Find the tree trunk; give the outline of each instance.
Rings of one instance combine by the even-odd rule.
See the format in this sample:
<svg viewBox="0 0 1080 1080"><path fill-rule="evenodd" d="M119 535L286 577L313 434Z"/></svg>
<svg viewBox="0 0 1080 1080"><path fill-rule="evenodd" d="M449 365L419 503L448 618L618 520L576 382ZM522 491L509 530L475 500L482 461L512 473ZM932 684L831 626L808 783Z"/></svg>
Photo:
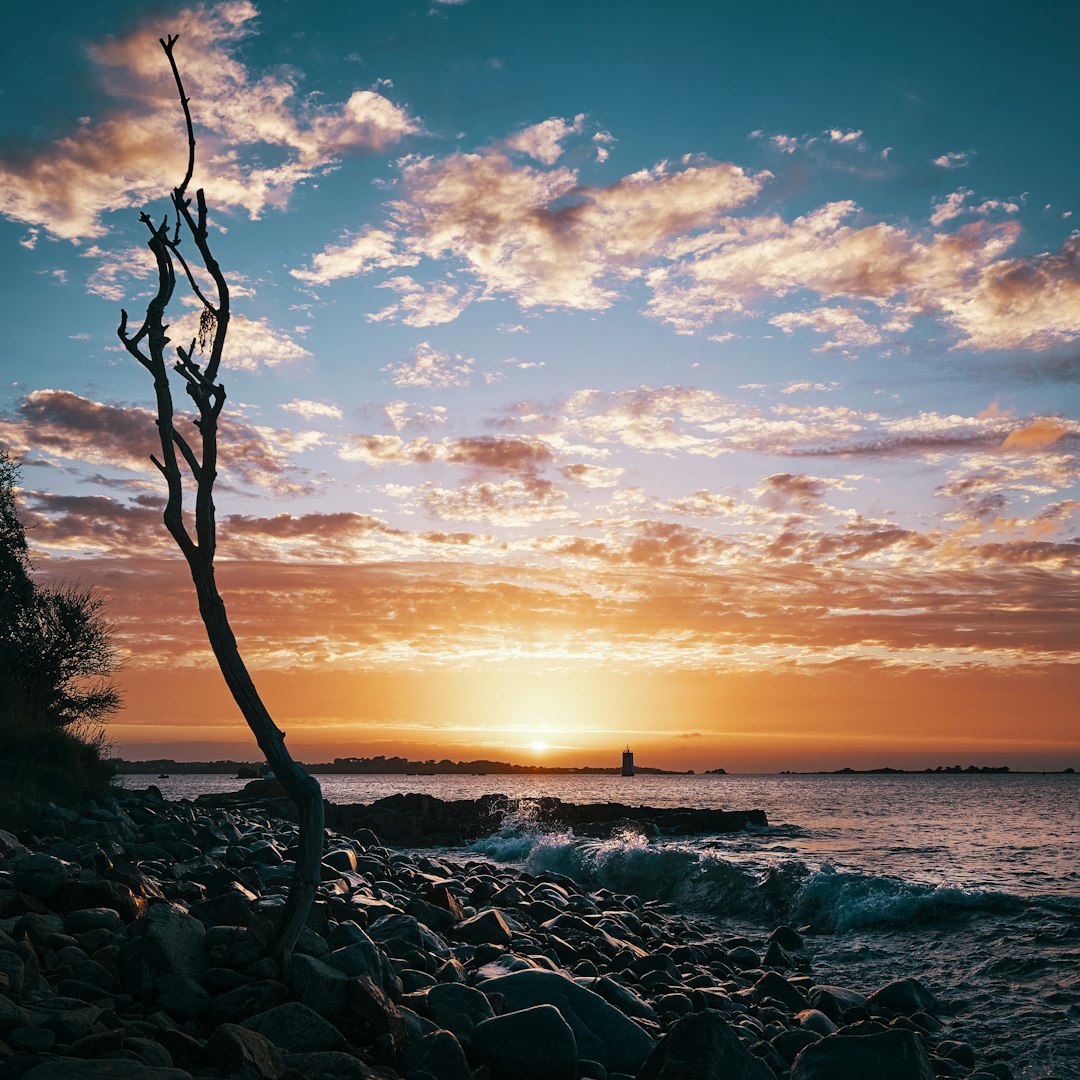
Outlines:
<svg viewBox="0 0 1080 1080"><path fill-rule="evenodd" d="M268 953L285 969L288 964L295 941L309 914L321 876L325 813L320 784L293 759L285 744L284 733L274 723L261 699L241 656L227 617L224 602L217 589L212 568L191 567L199 603L200 612L212 650L234 699L272 770L298 809L299 839L291 888Z"/></svg>

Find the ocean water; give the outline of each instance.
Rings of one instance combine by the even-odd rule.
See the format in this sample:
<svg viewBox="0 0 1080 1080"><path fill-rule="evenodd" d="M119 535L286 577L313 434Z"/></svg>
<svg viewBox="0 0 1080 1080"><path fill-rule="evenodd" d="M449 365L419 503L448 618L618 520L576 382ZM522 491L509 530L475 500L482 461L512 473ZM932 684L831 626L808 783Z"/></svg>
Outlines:
<svg viewBox="0 0 1080 1080"><path fill-rule="evenodd" d="M326 798L336 802L367 802L397 792L420 791L448 800L500 792L518 804L499 832L460 852L524 868L563 872L587 885L662 900L706 918L723 934L760 936L779 923L805 928L815 977L866 992L896 977L915 976L930 986L949 1009L949 1027L992 1056L1003 1055L1021 1080L1080 1080L1080 777L1072 775L906 775L700 776L320 776ZM769 827L732 835L652 840L630 833L600 842L538 828L527 802L543 795L578 803L615 801L635 805L764 809ZM164 780L143 775L124 778L129 787L156 783L167 798L189 798L202 792L236 790L244 783L227 777L180 775Z"/></svg>

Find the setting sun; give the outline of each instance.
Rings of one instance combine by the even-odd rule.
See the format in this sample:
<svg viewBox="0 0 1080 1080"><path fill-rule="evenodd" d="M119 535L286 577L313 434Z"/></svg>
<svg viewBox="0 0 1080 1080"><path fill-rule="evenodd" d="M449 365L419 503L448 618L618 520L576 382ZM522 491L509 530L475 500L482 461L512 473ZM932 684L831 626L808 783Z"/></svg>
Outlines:
<svg viewBox="0 0 1080 1080"><path fill-rule="evenodd" d="M538 752L544 752L550 748L548 743L541 741L534 741L530 743L531 750Z"/></svg>

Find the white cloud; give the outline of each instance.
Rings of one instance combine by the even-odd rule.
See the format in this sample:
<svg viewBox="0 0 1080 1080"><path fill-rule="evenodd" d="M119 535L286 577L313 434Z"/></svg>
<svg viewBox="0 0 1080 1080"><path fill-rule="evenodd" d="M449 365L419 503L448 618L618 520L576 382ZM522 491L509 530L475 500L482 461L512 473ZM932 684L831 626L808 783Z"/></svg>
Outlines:
<svg viewBox="0 0 1080 1080"><path fill-rule="evenodd" d="M311 420L317 417L323 417L335 419L340 419L343 415L342 411L337 405L303 399L297 399L279 406L284 410L297 413L306 420Z"/></svg>
<svg viewBox="0 0 1080 1080"><path fill-rule="evenodd" d="M390 373L392 383L398 386L411 386L429 389L466 386L473 372L475 362L470 358L466 359L459 354L442 353L426 342L422 342L417 346L411 359L388 365L381 370Z"/></svg>
<svg viewBox="0 0 1080 1080"><path fill-rule="evenodd" d="M526 128L506 141L507 147L530 156L546 165L553 165L563 153L562 143L569 135L580 133L583 127L584 114L578 114L571 125L564 118L554 117Z"/></svg>

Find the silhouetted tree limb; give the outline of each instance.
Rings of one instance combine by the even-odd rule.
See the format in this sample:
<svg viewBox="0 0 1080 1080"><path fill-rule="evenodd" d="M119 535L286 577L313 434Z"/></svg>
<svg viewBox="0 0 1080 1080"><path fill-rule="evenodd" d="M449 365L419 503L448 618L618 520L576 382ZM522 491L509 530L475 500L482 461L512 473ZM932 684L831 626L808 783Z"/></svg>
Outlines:
<svg viewBox="0 0 1080 1080"><path fill-rule="evenodd" d="M300 836L294 874L285 909L269 951L284 967L308 914L319 880L324 837L324 810L319 783L290 757L282 732L274 724L243 661L215 580L216 524L213 490L218 468L218 420L226 400L225 387L217 380L231 317L229 286L210 248L204 191L196 191L194 215L187 191L194 172L196 146L189 103L174 56L177 35L159 41L170 63L184 115L188 142L188 162L183 181L171 194L174 215L171 233L167 215L158 225L144 212L139 216L151 235L147 243L157 262L158 284L139 330L129 334L127 312L122 309L118 335L125 348L153 377L161 457L151 457L167 483L164 523L189 565L209 642L231 693L273 771L297 806ZM175 349L177 358L171 365L196 409L194 446L176 428L169 366L166 361L167 334L166 311L176 286L178 265L202 308L198 339ZM208 297L179 248L183 238L190 238L214 287L215 298ZM194 489L194 513L185 513L184 492ZM209 347L205 366L195 361L197 344Z"/></svg>

